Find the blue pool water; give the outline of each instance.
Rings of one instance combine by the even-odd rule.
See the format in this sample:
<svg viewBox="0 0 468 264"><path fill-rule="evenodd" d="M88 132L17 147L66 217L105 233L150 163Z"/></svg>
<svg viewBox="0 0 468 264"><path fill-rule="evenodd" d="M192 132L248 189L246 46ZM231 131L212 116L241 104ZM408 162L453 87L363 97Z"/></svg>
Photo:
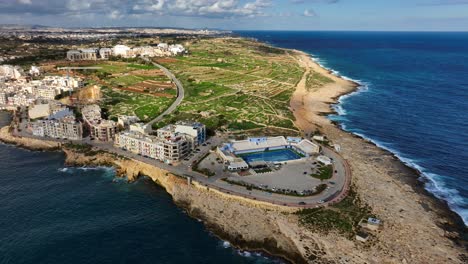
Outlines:
<svg viewBox="0 0 468 264"><path fill-rule="evenodd" d="M238 155L239 156L244 159L247 163L258 161L275 162L281 162L291 160L296 160L301 158L302 157L293 151L294 150L288 149L280 149L282 150L277 150L251 153Z"/></svg>
<svg viewBox="0 0 468 264"><path fill-rule="evenodd" d="M426 181L426 189L447 202L451 209L458 213L468 225L468 114L468 32L463 32L296 32L274 31L244 31L239 34L268 42L276 46L301 50L309 53L320 63L338 74L355 80L361 84L360 90L350 95L342 97L336 108L338 115L329 117L337 122L346 130L371 140L380 146L392 152L408 165L420 171Z"/></svg>

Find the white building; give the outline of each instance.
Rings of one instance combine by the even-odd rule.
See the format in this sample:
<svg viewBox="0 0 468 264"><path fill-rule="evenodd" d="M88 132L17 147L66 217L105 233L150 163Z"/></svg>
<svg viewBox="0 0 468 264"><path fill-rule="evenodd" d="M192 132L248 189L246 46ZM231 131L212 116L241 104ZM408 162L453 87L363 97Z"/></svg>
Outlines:
<svg viewBox="0 0 468 264"><path fill-rule="evenodd" d="M40 86L38 87L34 87L33 90L33 95L37 97L38 98L49 99L54 100L55 98L59 93L55 87L44 86Z"/></svg>
<svg viewBox="0 0 468 264"><path fill-rule="evenodd" d="M110 48L102 48L100 49L99 50L99 54L100 58L105 60L109 59L110 55L111 57L113 53L113 50Z"/></svg>
<svg viewBox="0 0 468 264"><path fill-rule="evenodd" d="M157 135L161 138L170 137L176 134L183 134L187 136L190 140L193 149L206 141L206 126L202 123L190 121L179 121L174 124L171 124L157 130Z"/></svg>
<svg viewBox="0 0 468 264"><path fill-rule="evenodd" d="M2 77L5 79L18 79L23 76L24 76L24 72L22 68L18 66L6 65L0 65L0 77Z"/></svg>
<svg viewBox="0 0 468 264"><path fill-rule="evenodd" d="M122 132L115 136L115 145L121 148L143 156L163 161L169 163L178 161L187 156L190 152L190 142L182 135L176 135L172 137L162 138L151 136L135 131L128 132Z"/></svg>
<svg viewBox="0 0 468 264"><path fill-rule="evenodd" d="M169 52L173 55L183 54L181 53L185 52L185 48L182 45L178 44L174 44L176 45L170 45L168 48Z"/></svg>
<svg viewBox="0 0 468 264"><path fill-rule="evenodd" d="M163 50L168 50L169 46L167 43L160 43L156 46L160 49Z"/></svg>
<svg viewBox="0 0 468 264"><path fill-rule="evenodd" d="M29 72L30 75L33 76L39 76L41 73L40 68L36 66L31 66L31 68Z"/></svg>
<svg viewBox="0 0 468 264"><path fill-rule="evenodd" d="M67 59L72 61L85 60L97 60L98 58L98 49L96 48L86 48L88 49L73 50L69 50L66 55Z"/></svg>
<svg viewBox="0 0 468 264"><path fill-rule="evenodd" d="M131 56L131 48L127 46L123 45L117 45L112 48L113 54L115 56L120 56L126 58Z"/></svg>
<svg viewBox="0 0 468 264"><path fill-rule="evenodd" d="M83 133L82 124L76 120L71 110L66 109L49 116L47 119L35 121L31 125L33 135L43 137L47 137L61 139L77 140L81 140Z"/></svg>
<svg viewBox="0 0 468 264"><path fill-rule="evenodd" d="M9 95L8 93L4 91L0 91L0 105L6 105L8 102L8 95Z"/></svg>

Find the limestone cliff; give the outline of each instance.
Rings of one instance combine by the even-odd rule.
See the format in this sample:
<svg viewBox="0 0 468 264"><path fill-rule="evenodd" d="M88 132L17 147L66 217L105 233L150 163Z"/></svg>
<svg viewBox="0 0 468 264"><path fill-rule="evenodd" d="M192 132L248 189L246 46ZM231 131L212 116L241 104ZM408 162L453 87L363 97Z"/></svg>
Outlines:
<svg viewBox="0 0 468 264"><path fill-rule="evenodd" d="M13 136L10 132L10 128L9 126L5 126L0 129L0 141L1 141L5 143L12 144L33 150L59 150L61 145L60 143L52 141L42 140L27 138Z"/></svg>

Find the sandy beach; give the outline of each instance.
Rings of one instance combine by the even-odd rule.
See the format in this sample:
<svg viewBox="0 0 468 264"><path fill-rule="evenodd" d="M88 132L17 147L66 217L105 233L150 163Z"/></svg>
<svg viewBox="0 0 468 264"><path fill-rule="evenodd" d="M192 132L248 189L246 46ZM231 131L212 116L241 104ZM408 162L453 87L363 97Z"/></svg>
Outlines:
<svg viewBox="0 0 468 264"><path fill-rule="evenodd" d="M461 245L466 243L459 238L459 232L466 234L466 230L460 217L449 210L447 205L425 191L416 171L406 166L391 153L381 149L370 142L340 129L323 115L332 112L331 104L336 103L339 97L352 92L359 88L357 84L334 75L313 61L308 54L296 50L296 59L305 69L306 73L299 83L291 101L291 105L296 119L296 125L306 133L319 130L329 138L333 143L341 145L341 153L351 166L353 177L352 184L361 199L371 206L373 212L384 221L384 229L377 234L377 239L374 246L366 247L342 238L338 235L328 235L320 241L313 234L309 234L310 242L303 238L299 244L322 243L323 248L334 249L327 251L327 255L337 257L333 260L338 260L343 253L353 257L353 262L360 263L364 262L387 263L461 263L466 260L463 256L466 252ZM312 71L316 71L332 79L333 83L327 84L320 88L310 91L306 90L306 74Z"/></svg>

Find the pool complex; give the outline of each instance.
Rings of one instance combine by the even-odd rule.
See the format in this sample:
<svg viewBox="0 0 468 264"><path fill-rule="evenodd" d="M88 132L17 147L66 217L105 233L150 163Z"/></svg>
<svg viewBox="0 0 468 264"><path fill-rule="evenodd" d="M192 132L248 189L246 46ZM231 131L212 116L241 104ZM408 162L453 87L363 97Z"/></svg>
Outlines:
<svg viewBox="0 0 468 264"><path fill-rule="evenodd" d="M259 152L240 154L236 155L244 159L247 163L256 162L254 161L276 162L282 162L290 160L294 160L301 159L302 157L292 149L279 149L281 150L276 150L260 152Z"/></svg>

